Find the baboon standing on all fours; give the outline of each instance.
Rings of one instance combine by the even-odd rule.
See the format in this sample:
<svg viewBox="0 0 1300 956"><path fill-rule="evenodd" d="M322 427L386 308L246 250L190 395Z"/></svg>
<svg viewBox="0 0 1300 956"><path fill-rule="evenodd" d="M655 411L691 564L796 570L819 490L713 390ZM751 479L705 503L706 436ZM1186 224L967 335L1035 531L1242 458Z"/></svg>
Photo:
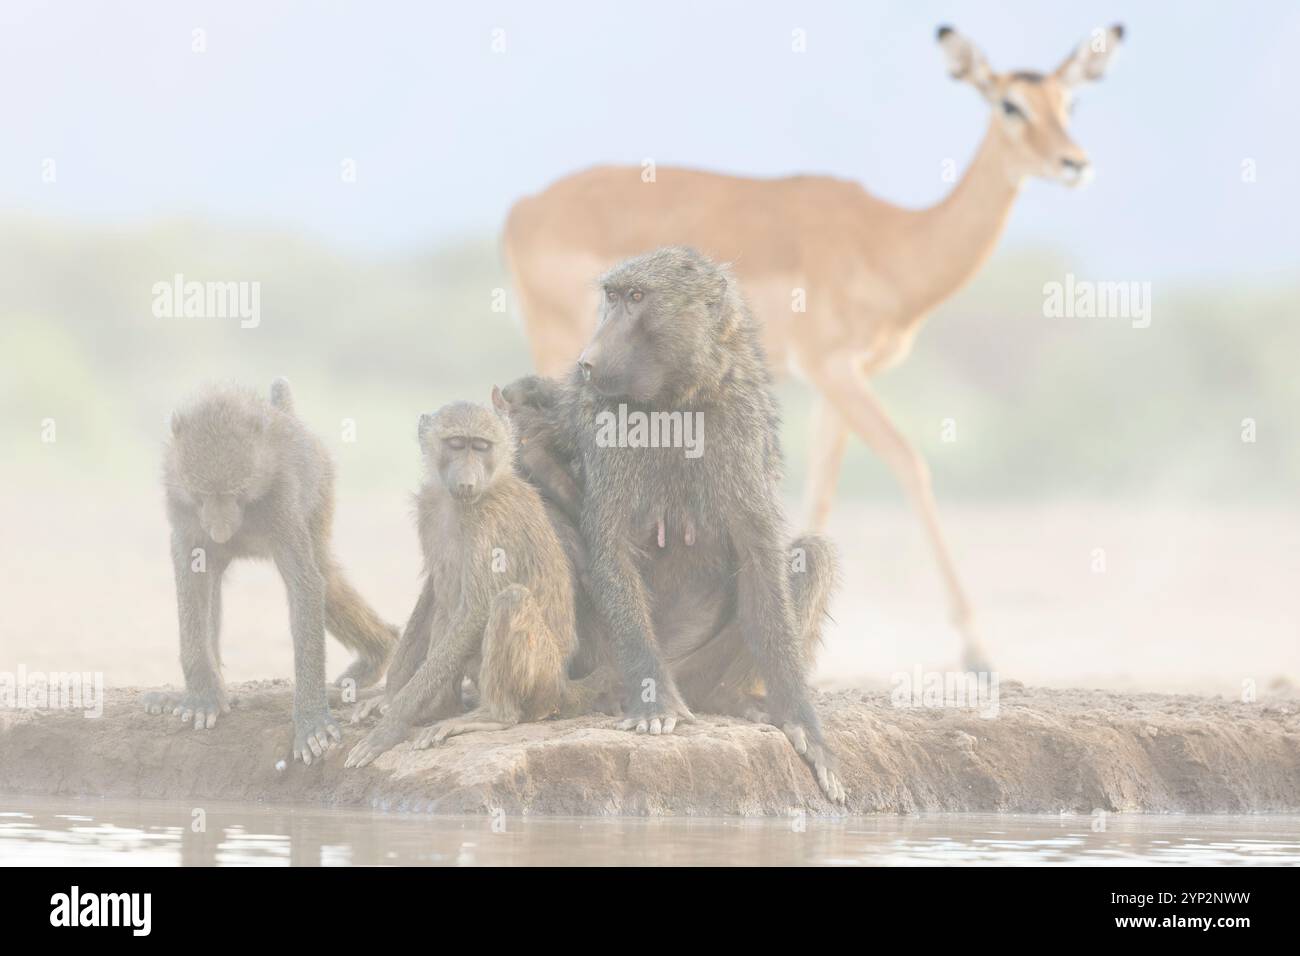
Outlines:
<svg viewBox="0 0 1300 956"><path fill-rule="evenodd" d="M229 706L220 672L221 578L230 562L241 557L273 559L287 586L294 653L294 757L309 764L342 738L328 708L324 675L326 630L359 655L338 681L353 680L359 688L375 683L383 673L396 638L396 628L383 622L346 581L330 550L334 499L332 463L322 442L296 417L288 381L276 379L269 402L250 391L228 386L206 392L187 409L173 413L164 469L179 614L181 658L186 688L181 696L159 693L146 695L145 708L155 714L171 711L200 729L210 729Z"/></svg>
<svg viewBox="0 0 1300 956"><path fill-rule="evenodd" d="M765 720L781 726L830 799L841 802L845 795L826 747L806 678L835 579L835 554L828 541L814 535L788 542L777 491L781 467L777 410L755 326L729 273L690 249L668 248L624 262L600 279L603 299L599 324L569 387L530 376L506 389L511 400L552 409L551 420L572 422L571 447L552 437L560 465L571 451L582 487L581 532L589 553L586 577L607 624L625 687L625 728L653 734L669 732L695 708ZM611 422L629 420L636 412L701 423L698 449L612 442Z"/></svg>
<svg viewBox="0 0 1300 956"><path fill-rule="evenodd" d="M377 708L383 712L380 722L350 753L344 765L362 767L404 739L414 725L438 720L415 740L416 748L433 746L456 734L504 729L519 722L584 712L594 703L605 674L594 674L587 681L571 682L566 671L577 644L570 564L537 490L514 473L515 440L500 394L493 390L499 412L469 402L457 402L420 417L419 438L426 464L426 478L417 497L417 519L426 579L389 671L384 703ZM467 675L477 683L481 702L476 710L461 717L461 684Z"/></svg>

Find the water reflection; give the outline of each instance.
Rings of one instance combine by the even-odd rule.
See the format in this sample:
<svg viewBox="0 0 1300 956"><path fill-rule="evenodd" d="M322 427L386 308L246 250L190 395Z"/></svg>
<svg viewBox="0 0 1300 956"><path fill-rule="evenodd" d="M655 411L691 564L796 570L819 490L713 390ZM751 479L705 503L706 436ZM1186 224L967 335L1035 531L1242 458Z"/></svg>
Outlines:
<svg viewBox="0 0 1300 956"><path fill-rule="evenodd" d="M7 865L548 865L949 865L979 863L1003 865L1090 864L1125 865L1300 864L1300 816L1107 816L1104 831L1091 816L949 814L793 820L437 817L315 808L154 802L0 798L0 863Z"/></svg>

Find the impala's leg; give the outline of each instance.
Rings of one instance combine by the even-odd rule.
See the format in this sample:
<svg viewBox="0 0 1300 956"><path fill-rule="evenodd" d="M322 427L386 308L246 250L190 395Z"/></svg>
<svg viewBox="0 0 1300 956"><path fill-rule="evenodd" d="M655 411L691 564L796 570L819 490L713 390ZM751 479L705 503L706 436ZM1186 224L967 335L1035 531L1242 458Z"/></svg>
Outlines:
<svg viewBox="0 0 1300 956"><path fill-rule="evenodd" d="M814 531L824 531L831 510L849 434L848 425L831 401L819 394L815 400L812 417L809 470L805 486L805 512L808 516L808 528Z"/></svg>
<svg viewBox="0 0 1300 956"><path fill-rule="evenodd" d="M976 670L988 670L986 658L976 638L971 607L958 576L938 515L928 465L895 426L870 388L858 356L849 354L830 355L822 362L814 379L815 384L834 405L848 425L890 468L909 499L919 511L947 588L953 621L963 638L963 661L966 667Z"/></svg>

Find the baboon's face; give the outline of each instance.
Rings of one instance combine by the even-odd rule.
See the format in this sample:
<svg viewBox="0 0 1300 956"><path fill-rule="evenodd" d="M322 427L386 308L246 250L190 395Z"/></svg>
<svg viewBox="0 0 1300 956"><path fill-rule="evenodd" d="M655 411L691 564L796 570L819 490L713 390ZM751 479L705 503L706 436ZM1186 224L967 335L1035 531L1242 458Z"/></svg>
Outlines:
<svg viewBox="0 0 1300 956"><path fill-rule="evenodd" d="M238 532L243 522L243 504L235 495L211 495L201 498L199 505L199 513L200 523L204 531L215 543L222 544L227 542Z"/></svg>
<svg viewBox="0 0 1300 956"><path fill-rule="evenodd" d="M499 415L481 406L460 402L445 407L435 414L420 416L420 438L428 467L452 496L460 501L472 502L490 488L500 473L509 466L514 450L509 427Z"/></svg>
<svg viewBox="0 0 1300 956"><path fill-rule="evenodd" d="M665 397L682 383L692 381L699 363L708 350L707 311L682 296L671 282L650 283L634 274L609 276L602 288L603 301L598 326L578 361L584 380L603 396L647 403Z"/></svg>
<svg viewBox="0 0 1300 956"><path fill-rule="evenodd" d="M264 433L266 424L259 413L246 418L232 416L227 409L203 408L186 416L174 415L172 425L171 468L174 491L192 507L205 534L218 544L229 542L243 526L246 506L265 494L272 469L269 462L270 455Z"/></svg>

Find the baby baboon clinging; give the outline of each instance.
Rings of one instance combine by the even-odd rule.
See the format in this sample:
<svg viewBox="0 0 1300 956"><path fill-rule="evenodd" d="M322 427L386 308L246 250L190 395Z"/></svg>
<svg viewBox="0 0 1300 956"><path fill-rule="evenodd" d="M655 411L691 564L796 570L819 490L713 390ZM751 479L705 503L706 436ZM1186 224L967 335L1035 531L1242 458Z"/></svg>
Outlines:
<svg viewBox="0 0 1300 956"><path fill-rule="evenodd" d="M577 644L570 565L537 490L514 473L515 439L506 413L461 401L420 417L419 436L427 473L416 500L426 579L389 671L381 722L350 752L345 766L364 766L404 739L414 724L438 720L416 739L416 748L428 747L456 734L506 728L520 722L589 709L602 675L570 683L566 669ZM477 709L461 717L460 689L465 675L476 681L481 699ZM494 389L494 402L505 404Z"/></svg>
<svg viewBox="0 0 1300 956"><path fill-rule="evenodd" d="M570 563L579 646L569 670L571 676L579 679L602 667L612 679L612 651L605 621L595 606L590 587L587 552L579 528L582 492L572 420L561 383L531 375L494 394L497 405L510 419L517 442L516 466L519 474L537 489Z"/></svg>
<svg viewBox="0 0 1300 956"><path fill-rule="evenodd" d="M294 654L294 757L309 765L342 736L328 709L324 674L326 629L359 655L338 681L353 680L359 688L378 681L396 640L396 629L382 621L349 584L329 551L334 502L332 463L323 444L296 418L288 382L278 378L272 385L270 402L249 391L229 386L208 391L186 409L174 413L163 467L179 613L181 657L186 686L183 695L147 694L144 707L154 714L170 711L201 730L213 727L219 714L229 710L220 670L221 588L223 572L237 558L271 558L279 570L287 587Z"/></svg>
<svg viewBox="0 0 1300 956"><path fill-rule="evenodd" d="M625 686L626 728L654 734L669 732L696 709L763 718L781 726L832 801L844 798L805 679L835 578L835 555L829 543L815 535L787 543L777 489L781 467L776 406L755 326L729 273L688 248L666 248L625 262L603 276L601 319L567 390L525 379L510 390L569 406L582 491L581 532L590 557L587 574L598 607L604 614ZM641 441L623 424L641 422ZM693 442L671 440L685 438L687 424L695 426Z"/></svg>

